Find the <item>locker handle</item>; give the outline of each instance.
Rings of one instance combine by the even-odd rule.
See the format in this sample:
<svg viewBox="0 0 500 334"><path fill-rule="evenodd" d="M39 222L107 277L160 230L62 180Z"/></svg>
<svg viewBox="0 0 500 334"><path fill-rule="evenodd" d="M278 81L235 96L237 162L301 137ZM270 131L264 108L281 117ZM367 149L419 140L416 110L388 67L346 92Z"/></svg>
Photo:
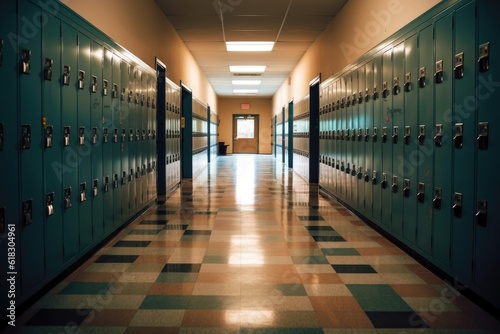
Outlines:
<svg viewBox="0 0 500 334"><path fill-rule="evenodd" d="M368 170L366 170L364 176L364 181L368 183L370 180L369 174Z"/></svg>
<svg viewBox="0 0 500 334"><path fill-rule="evenodd" d="M410 73L406 73L405 78L405 84L404 88L405 92L410 92L412 89L411 77L411 73L409 72Z"/></svg>
<svg viewBox="0 0 500 334"><path fill-rule="evenodd" d="M404 197L408 198L410 194L410 181L409 179L405 179L404 181L404 185L403 192Z"/></svg>
<svg viewBox="0 0 500 334"><path fill-rule="evenodd" d="M378 133L378 129L376 127L373 129L373 133L372 138L374 143L377 142Z"/></svg>
<svg viewBox="0 0 500 334"><path fill-rule="evenodd" d="M365 102L369 102L370 100L369 88L366 88L365 95Z"/></svg>
<svg viewBox="0 0 500 334"><path fill-rule="evenodd" d="M358 128L358 134L357 138L358 136L358 141L362 141L363 136L361 127L359 130Z"/></svg>
<svg viewBox="0 0 500 334"><path fill-rule="evenodd" d="M487 222L487 208L488 202L485 200L479 200L477 203L477 211L475 215L476 217L477 223L484 226Z"/></svg>
<svg viewBox="0 0 500 334"><path fill-rule="evenodd" d="M359 180L363 179L363 172L361 167L359 167L358 170L357 177Z"/></svg>
<svg viewBox="0 0 500 334"><path fill-rule="evenodd" d="M21 148L24 150L30 149L31 145L31 125L27 124L23 124L25 125L22 125L22 129Z"/></svg>
<svg viewBox="0 0 500 334"><path fill-rule="evenodd" d="M359 91L358 104L362 104L364 99L362 93L363 95L362 91Z"/></svg>
<svg viewBox="0 0 500 334"><path fill-rule="evenodd" d="M433 200L433 205L434 209L441 209L441 204L442 200L441 199L442 195L442 191L441 188L436 188L434 193L435 193Z"/></svg>
<svg viewBox="0 0 500 334"><path fill-rule="evenodd" d="M62 82L63 80L63 85L68 86L69 86L70 82L70 66L66 65L64 65L63 68L63 75Z"/></svg>
<svg viewBox="0 0 500 334"><path fill-rule="evenodd" d="M45 58L44 78L44 80L51 81L52 79L53 69L53 60L49 58Z"/></svg>
<svg viewBox="0 0 500 334"><path fill-rule="evenodd" d="M394 79L393 86L393 95L398 95L400 93L401 89L399 83L399 77L395 77Z"/></svg>
<svg viewBox="0 0 500 334"><path fill-rule="evenodd" d="M463 147L463 123L459 123L455 124L455 134L453 138L455 148L460 149Z"/></svg>
<svg viewBox="0 0 500 334"><path fill-rule="evenodd" d="M22 74L30 74L30 67L31 55L31 51L23 48L21 48L20 51L21 57L21 61L20 70Z"/></svg>
<svg viewBox="0 0 500 334"><path fill-rule="evenodd" d="M352 165L351 174L352 176L356 176L356 166L354 164Z"/></svg>
<svg viewBox="0 0 500 334"><path fill-rule="evenodd" d="M419 76L418 83L420 88L424 88L426 84L426 67L421 67L419 70Z"/></svg>
<svg viewBox="0 0 500 334"><path fill-rule="evenodd" d="M347 163L347 167L345 168L345 172L346 174L350 174L351 170L350 165L350 163Z"/></svg>
<svg viewBox="0 0 500 334"><path fill-rule="evenodd" d="M379 94L377 90L377 86L374 86L373 93L373 98L374 102L376 100L378 100L379 96Z"/></svg>
<svg viewBox="0 0 500 334"><path fill-rule="evenodd" d="M85 71L81 70L80 70L78 74L78 88L83 91L84 87Z"/></svg>
<svg viewBox="0 0 500 334"><path fill-rule="evenodd" d="M382 132L382 142L385 143L387 142L387 127L383 127Z"/></svg>
<svg viewBox="0 0 500 334"><path fill-rule="evenodd" d="M422 203L424 202L425 196L425 184L423 183L419 183L417 197L419 202Z"/></svg>
<svg viewBox="0 0 500 334"><path fill-rule="evenodd" d="M383 81L383 85L382 96L383 98L387 98L389 95L388 84L386 80L384 83Z"/></svg>
<svg viewBox="0 0 500 334"><path fill-rule="evenodd" d="M352 129L351 136L351 140L354 141L355 141L355 138L356 134L354 133L356 133L355 129Z"/></svg>
<svg viewBox="0 0 500 334"><path fill-rule="evenodd" d="M51 148L52 146L53 131L53 127L49 125L45 128L44 137L44 147L47 148Z"/></svg>
<svg viewBox="0 0 500 334"><path fill-rule="evenodd" d="M391 184L391 189L393 193L397 193L399 188L398 185L398 178L399 177L395 176L393 178L392 186Z"/></svg>
<svg viewBox="0 0 500 334"><path fill-rule="evenodd" d="M436 70L435 75L434 74L436 84L440 84L444 82L443 65L443 60L440 60L436 62L435 66Z"/></svg>
<svg viewBox="0 0 500 334"><path fill-rule="evenodd" d="M64 192L64 205L65 209L67 209L71 208L71 188L66 188Z"/></svg>
<svg viewBox="0 0 500 334"><path fill-rule="evenodd" d="M377 184L377 175L376 171L373 171L372 176L372 184L375 185Z"/></svg>
<svg viewBox="0 0 500 334"><path fill-rule="evenodd" d="M434 138L435 146L438 147L442 147L443 131L443 125L441 124L437 124Z"/></svg>
<svg viewBox="0 0 500 334"><path fill-rule="evenodd" d="M96 179L94 180L93 181L93 197L97 197L98 195L98 180Z"/></svg>
<svg viewBox="0 0 500 334"><path fill-rule="evenodd" d="M22 209L23 215L22 213L23 225L26 226L31 225L32 223L32 199L25 201L22 204Z"/></svg>
<svg viewBox="0 0 500 334"><path fill-rule="evenodd" d="M352 96L352 104L353 106L356 105L357 101L357 97L355 92Z"/></svg>
<svg viewBox="0 0 500 334"><path fill-rule="evenodd" d="M489 42L487 43L481 44L479 47L479 56L478 63L479 71L481 72L485 72L489 70Z"/></svg>
<svg viewBox="0 0 500 334"><path fill-rule="evenodd" d="M409 145L410 144L411 132L411 128L410 126L406 126L405 128L405 132L404 139L406 145Z"/></svg>
<svg viewBox="0 0 500 334"><path fill-rule="evenodd" d="M460 193L455 193L454 196L454 202L452 208L454 217L461 218L462 216L462 194Z"/></svg>
<svg viewBox="0 0 500 334"><path fill-rule="evenodd" d="M478 132L479 134L477 138L477 145L480 150L484 150L488 149L488 122L480 122L478 128Z"/></svg>
<svg viewBox="0 0 500 334"><path fill-rule="evenodd" d="M425 142L425 125L420 125L419 128L419 133L418 138L417 136L420 145L423 145Z"/></svg>
<svg viewBox="0 0 500 334"><path fill-rule="evenodd" d="M366 128L365 130L365 134L364 139L365 137L365 142L369 142L369 128Z"/></svg>
<svg viewBox="0 0 500 334"><path fill-rule="evenodd" d="M393 144L397 144L398 140L398 126L394 126L393 129L393 133L392 138Z"/></svg>
<svg viewBox="0 0 500 334"><path fill-rule="evenodd" d="M464 76L464 53L462 52L456 55L455 56L455 60L454 75L455 79L459 80L463 78Z"/></svg>
<svg viewBox="0 0 500 334"><path fill-rule="evenodd" d="M85 202L86 200L86 184L85 182L80 184L80 198L79 198L81 203Z"/></svg>
<svg viewBox="0 0 500 334"><path fill-rule="evenodd" d="M47 217L53 216L55 212L54 209L54 194L53 192L46 195L46 213Z"/></svg>

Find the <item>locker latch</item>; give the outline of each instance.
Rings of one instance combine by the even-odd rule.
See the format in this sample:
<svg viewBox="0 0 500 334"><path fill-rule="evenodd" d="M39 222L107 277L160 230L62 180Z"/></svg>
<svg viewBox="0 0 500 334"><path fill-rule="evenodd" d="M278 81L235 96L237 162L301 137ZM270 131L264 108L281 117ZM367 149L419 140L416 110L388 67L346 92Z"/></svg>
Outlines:
<svg viewBox="0 0 500 334"><path fill-rule="evenodd" d="M377 172L374 170L373 169L372 176L372 184L375 185L377 184Z"/></svg>
<svg viewBox="0 0 500 334"><path fill-rule="evenodd" d="M3 64L3 39L0 39L0 68Z"/></svg>
<svg viewBox="0 0 500 334"><path fill-rule="evenodd" d="M387 187L387 175L386 173L382 173L381 187L384 189L388 188Z"/></svg>
<svg viewBox="0 0 500 334"><path fill-rule="evenodd" d="M424 88L426 84L426 67L421 67L419 70L419 76L418 83L420 88Z"/></svg>
<svg viewBox="0 0 500 334"><path fill-rule="evenodd" d="M127 182L127 173L126 171L122 171L122 185L125 185Z"/></svg>
<svg viewBox="0 0 500 334"><path fill-rule="evenodd" d="M52 147L53 133L53 126L49 126L46 126L44 133L44 144L45 148L50 148Z"/></svg>
<svg viewBox="0 0 500 334"><path fill-rule="evenodd" d="M79 130L79 145L81 146L85 144L85 127L80 127Z"/></svg>
<svg viewBox="0 0 500 334"><path fill-rule="evenodd" d="M375 85L373 89L373 99L374 101L378 99L379 98L379 94L377 90L377 85Z"/></svg>
<svg viewBox="0 0 500 334"><path fill-rule="evenodd" d="M346 168L345 167L345 172L346 174L350 174L351 172L350 164L348 161Z"/></svg>
<svg viewBox="0 0 500 334"><path fill-rule="evenodd" d="M411 126L405 126L405 130L404 139L406 145L409 145L410 144L411 132Z"/></svg>
<svg viewBox="0 0 500 334"><path fill-rule="evenodd" d="M113 83L112 90L112 98L117 98L118 90L118 85L115 83Z"/></svg>
<svg viewBox="0 0 500 334"><path fill-rule="evenodd" d="M147 99L147 107L149 108L151 104L151 97L148 96Z"/></svg>
<svg viewBox="0 0 500 334"><path fill-rule="evenodd" d="M81 203L86 201L86 182L80 184L80 195L79 199Z"/></svg>
<svg viewBox="0 0 500 334"><path fill-rule="evenodd" d="M80 70L78 74L78 88L81 90L85 89L84 88L85 72L86 71Z"/></svg>
<svg viewBox="0 0 500 334"><path fill-rule="evenodd" d="M388 85L387 81L384 81L383 84L383 89L382 94L383 98L387 98L389 95Z"/></svg>
<svg viewBox="0 0 500 334"><path fill-rule="evenodd" d="M64 65L63 68L63 85L69 86L70 82L70 66L66 65Z"/></svg>
<svg viewBox="0 0 500 334"><path fill-rule="evenodd" d="M345 170L344 161L341 161L340 171L341 170L343 173Z"/></svg>
<svg viewBox="0 0 500 334"><path fill-rule="evenodd" d="M426 133L425 125L420 125L419 127L419 131L418 140L420 145L423 145L425 142L425 131Z"/></svg>
<svg viewBox="0 0 500 334"><path fill-rule="evenodd" d="M399 77L395 77L393 81L393 93L394 95L398 95L400 93L401 89L399 83Z"/></svg>
<svg viewBox="0 0 500 334"><path fill-rule="evenodd" d="M410 194L410 180L408 179L404 179L404 184L403 191L404 197L407 197L408 198Z"/></svg>
<svg viewBox="0 0 500 334"><path fill-rule="evenodd" d="M372 136L373 142L377 142L378 132L378 128L376 127L375 126L373 130L373 134Z"/></svg>
<svg viewBox="0 0 500 334"><path fill-rule="evenodd" d="M129 131L129 140L131 143L134 139L134 131L135 130L131 129Z"/></svg>
<svg viewBox="0 0 500 334"><path fill-rule="evenodd" d="M484 150L488 149L488 122L480 122L478 126L478 130L477 145L479 149Z"/></svg>
<svg viewBox="0 0 500 334"><path fill-rule="evenodd" d="M92 129L92 143L93 145L97 144L97 128L95 127L93 128Z"/></svg>
<svg viewBox="0 0 500 334"><path fill-rule="evenodd" d="M157 170L156 169L156 161L153 161L152 166L153 171Z"/></svg>
<svg viewBox="0 0 500 334"><path fill-rule="evenodd" d="M156 109L156 100L154 97L152 100L152 109Z"/></svg>
<svg viewBox="0 0 500 334"><path fill-rule="evenodd" d="M365 131L365 136L364 134L365 142L369 142L369 128L366 128Z"/></svg>
<svg viewBox="0 0 500 334"><path fill-rule="evenodd" d="M0 123L0 151L3 151L4 143L4 124L2 123Z"/></svg>
<svg viewBox="0 0 500 334"><path fill-rule="evenodd" d="M393 132L392 137L393 144L397 144L398 140L398 134L399 130L398 126L394 126L393 128Z"/></svg>
<svg viewBox="0 0 500 334"><path fill-rule="evenodd" d="M441 124L436 124L435 131L434 141L436 147L442 147L443 129L443 125Z"/></svg>
<svg viewBox="0 0 500 334"><path fill-rule="evenodd" d="M477 205L477 210L476 215L477 223L481 225L486 225L487 221L487 211L488 201L484 200L478 200Z"/></svg>
<svg viewBox="0 0 500 334"><path fill-rule="evenodd" d="M341 103L340 106L342 110L345 106L345 100L343 97L341 100Z"/></svg>
<svg viewBox="0 0 500 334"><path fill-rule="evenodd" d="M351 140L354 141L355 141L356 131L356 129L352 129L351 136Z"/></svg>
<svg viewBox="0 0 500 334"><path fill-rule="evenodd" d="M49 58L45 58L44 78L44 80L50 81L52 80L53 68L53 60Z"/></svg>
<svg viewBox="0 0 500 334"><path fill-rule="evenodd" d="M70 145L70 128L69 126L65 126L63 129L63 146L66 147Z"/></svg>
<svg viewBox="0 0 500 334"><path fill-rule="evenodd" d="M148 173L147 172L146 164L144 164L142 165L142 169L141 173L143 177L144 176Z"/></svg>
<svg viewBox="0 0 500 334"><path fill-rule="evenodd" d="M436 62L435 67L435 80L436 84L439 84L443 82L444 81L443 70L443 60L440 60Z"/></svg>
<svg viewBox="0 0 500 334"><path fill-rule="evenodd" d="M117 173L115 173L113 177L113 188L118 188L119 183L119 179L117 178L119 178Z"/></svg>
<svg viewBox="0 0 500 334"><path fill-rule="evenodd" d="M358 131L358 136L357 134L358 140L358 141L362 141L363 136L363 132L362 128L359 128Z"/></svg>
<svg viewBox="0 0 500 334"><path fill-rule="evenodd" d="M397 193L398 191L398 178L397 176L393 176L392 182L391 189L393 193Z"/></svg>
<svg viewBox="0 0 500 334"><path fill-rule="evenodd" d="M121 137L122 142L125 142L126 140L126 129L122 129L122 133L121 136L122 138Z"/></svg>
<svg viewBox="0 0 500 334"><path fill-rule="evenodd" d="M139 93L136 93L135 95L135 99L134 100L135 104L139 104Z"/></svg>
<svg viewBox="0 0 500 334"><path fill-rule="evenodd" d="M141 106L144 106L145 104L145 96L143 93L141 96Z"/></svg>
<svg viewBox="0 0 500 334"><path fill-rule="evenodd" d="M364 181L367 182L371 181L370 180L369 174L369 170L365 170L364 176L362 177L364 177Z"/></svg>
<svg viewBox="0 0 500 334"><path fill-rule="evenodd" d="M352 165L351 174L352 176L356 176L357 174L356 169L357 171L356 166L355 164Z"/></svg>
<svg viewBox="0 0 500 334"><path fill-rule="evenodd" d="M462 210L463 204L462 193L455 192L453 198L453 207L452 205L453 215L456 217L461 218L462 216Z"/></svg>
<svg viewBox="0 0 500 334"><path fill-rule="evenodd" d="M411 79L411 74L409 71L405 76L405 92L410 92L412 88Z"/></svg>
<svg viewBox="0 0 500 334"><path fill-rule="evenodd" d="M440 188L435 188L434 193L433 203L433 207L436 209L441 209L442 195L442 189Z"/></svg>
<svg viewBox="0 0 500 334"><path fill-rule="evenodd" d="M464 53L462 52L460 53L455 55L455 60L454 75L455 79L462 79L464 76Z"/></svg>
<svg viewBox="0 0 500 334"><path fill-rule="evenodd" d="M113 131L113 142L116 143L118 142L118 129L115 128Z"/></svg>
<svg viewBox="0 0 500 334"><path fill-rule="evenodd" d="M70 186L69 188L65 188L64 193L64 205L65 209L67 209L71 208L72 204L71 203L71 194L72 190Z"/></svg>
<svg viewBox="0 0 500 334"><path fill-rule="evenodd" d="M103 96L107 96L108 94L108 81L104 79L103 80L103 90L102 92Z"/></svg>
<svg viewBox="0 0 500 334"><path fill-rule="evenodd" d="M120 97L121 101L125 101L126 89L124 88L122 88L121 95Z"/></svg>
<svg viewBox="0 0 500 334"><path fill-rule="evenodd" d="M344 134L344 130L341 130L341 137L340 135L341 140L344 140L345 135Z"/></svg>
<svg viewBox="0 0 500 334"><path fill-rule="evenodd" d="M336 110L339 110L340 108L340 100L337 100L336 103Z"/></svg>
<svg viewBox="0 0 500 334"><path fill-rule="evenodd" d="M157 139L156 138L156 131L154 130L153 129L152 134L153 140Z"/></svg>
<svg viewBox="0 0 500 334"><path fill-rule="evenodd" d="M151 163L148 163L147 169L147 173L151 173L152 172L152 168Z"/></svg>
<svg viewBox="0 0 500 334"><path fill-rule="evenodd" d="M0 235L1 235L5 234L6 222L6 220L5 207L0 207ZM1 42L0 44L1 45ZM1 46L0 47L1 49Z"/></svg>
<svg viewBox="0 0 500 334"><path fill-rule="evenodd" d="M109 176L105 176L104 178L103 191L105 193L109 192Z"/></svg>
<svg viewBox="0 0 500 334"><path fill-rule="evenodd" d="M129 178L129 182L132 182L134 179L134 169L132 169L134 168L130 169Z"/></svg>
<svg viewBox="0 0 500 334"><path fill-rule="evenodd" d="M30 67L31 51L23 48L20 49L21 62L20 69L21 73L25 74L29 74L30 72Z"/></svg>
<svg viewBox="0 0 500 334"><path fill-rule="evenodd" d="M92 74L91 81L91 92L93 93L97 93L97 80L98 80L97 76L93 75Z"/></svg>
<svg viewBox="0 0 500 334"><path fill-rule="evenodd" d="M340 168L340 162L337 158L335 167L338 171Z"/></svg>
<svg viewBox="0 0 500 334"><path fill-rule="evenodd" d="M421 182L418 184L418 188L417 197L419 202L422 203L424 202L425 196L425 184Z"/></svg>
<svg viewBox="0 0 500 334"><path fill-rule="evenodd" d="M489 42L487 43L481 44L479 47L479 57L478 61L479 71L481 72L485 72L489 70Z"/></svg>
<svg viewBox="0 0 500 334"><path fill-rule="evenodd" d="M152 134L150 129L148 129L148 140L152 140Z"/></svg>
<svg viewBox="0 0 500 334"><path fill-rule="evenodd" d="M370 99L369 88L366 88L365 95L364 100L365 98L365 102L369 102Z"/></svg>
<svg viewBox="0 0 500 334"><path fill-rule="evenodd" d="M463 147L463 123L456 123L455 125L454 138L453 136L454 144L455 148L460 149Z"/></svg>
<svg viewBox="0 0 500 334"><path fill-rule="evenodd" d="M138 129L136 129L136 141L140 141L140 130Z"/></svg>
<svg viewBox="0 0 500 334"><path fill-rule="evenodd" d="M356 105L357 101L357 96L355 92L352 96L352 104L353 106Z"/></svg>
<svg viewBox="0 0 500 334"><path fill-rule="evenodd" d="M54 210L54 192L53 192L46 195L46 213L47 217L54 215L55 211Z"/></svg>
<svg viewBox="0 0 500 334"><path fill-rule="evenodd" d="M24 150L30 149L31 145L31 125L27 124L23 124L22 126L22 130L21 147Z"/></svg>
<svg viewBox="0 0 500 334"><path fill-rule="evenodd" d="M147 135L146 137L146 131L147 130L143 129L142 134L142 141L146 141L147 137L146 139Z"/></svg>
<svg viewBox="0 0 500 334"><path fill-rule="evenodd" d="M350 107L351 105L351 100L350 96L347 96L346 107Z"/></svg>
<svg viewBox="0 0 500 334"><path fill-rule="evenodd" d="M98 195L98 179L94 179L93 182L93 190L92 188L93 197L97 197Z"/></svg>
<svg viewBox="0 0 500 334"><path fill-rule="evenodd" d="M358 167L357 177L359 180L363 179L363 172L362 167Z"/></svg>
<svg viewBox="0 0 500 334"><path fill-rule="evenodd" d="M108 143L108 129L109 128L105 127L103 129L103 143Z"/></svg>
<svg viewBox="0 0 500 334"><path fill-rule="evenodd" d="M361 91L359 91L358 103L361 104L362 104L364 99L362 94L364 93Z"/></svg>
<svg viewBox="0 0 500 334"><path fill-rule="evenodd" d="M25 201L22 204L22 217L23 225L26 226L31 225L33 221L32 220L32 199Z"/></svg>
<svg viewBox="0 0 500 334"><path fill-rule="evenodd" d="M141 171L140 167L136 167L135 178L138 179L141 177Z"/></svg>
<svg viewBox="0 0 500 334"><path fill-rule="evenodd" d="M134 91L130 90L128 96L128 102L131 103L133 102L133 92Z"/></svg>
<svg viewBox="0 0 500 334"><path fill-rule="evenodd" d="M382 130L382 142L385 143L387 142L387 127L383 127Z"/></svg>

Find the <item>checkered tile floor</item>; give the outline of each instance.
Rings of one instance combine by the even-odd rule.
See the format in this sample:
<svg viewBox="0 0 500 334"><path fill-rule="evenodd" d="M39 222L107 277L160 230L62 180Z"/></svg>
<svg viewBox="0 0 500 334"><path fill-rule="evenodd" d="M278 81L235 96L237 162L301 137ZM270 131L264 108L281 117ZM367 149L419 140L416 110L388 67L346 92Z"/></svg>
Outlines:
<svg viewBox="0 0 500 334"><path fill-rule="evenodd" d="M134 333L386 333L455 333L459 332L474 333L494 332L500 329L500 323L430 272L338 204L333 204L318 195L317 191L269 156L238 155L221 157L192 182L183 182L182 187L174 192L165 205L156 206L122 232L91 259L41 299L20 318L23 333Z"/></svg>

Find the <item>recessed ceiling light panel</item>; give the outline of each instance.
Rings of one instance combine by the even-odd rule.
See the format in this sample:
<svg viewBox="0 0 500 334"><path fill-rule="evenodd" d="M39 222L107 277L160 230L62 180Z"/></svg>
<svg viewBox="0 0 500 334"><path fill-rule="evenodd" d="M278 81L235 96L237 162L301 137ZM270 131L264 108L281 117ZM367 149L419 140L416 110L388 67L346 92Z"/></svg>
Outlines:
<svg viewBox="0 0 500 334"><path fill-rule="evenodd" d="M261 84L261 80L232 80L232 84L235 85L259 85Z"/></svg>
<svg viewBox="0 0 500 334"><path fill-rule="evenodd" d="M244 52L268 52L272 51L274 46L274 42L247 42L240 41L236 42L226 42L226 47L227 51Z"/></svg>
<svg viewBox="0 0 500 334"><path fill-rule="evenodd" d="M266 68L266 66L230 66L230 71L234 73L261 73L265 72Z"/></svg>

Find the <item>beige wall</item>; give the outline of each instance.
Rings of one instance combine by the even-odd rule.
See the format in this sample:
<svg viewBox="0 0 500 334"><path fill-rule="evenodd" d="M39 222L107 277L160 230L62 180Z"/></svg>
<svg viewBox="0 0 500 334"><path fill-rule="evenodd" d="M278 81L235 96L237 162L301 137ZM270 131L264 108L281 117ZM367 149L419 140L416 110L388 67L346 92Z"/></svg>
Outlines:
<svg viewBox="0 0 500 334"><path fill-rule="evenodd" d="M219 98L218 105L219 108L218 115L220 119L219 130L219 136L218 140L230 145L227 149L227 153L232 153L233 138L232 131L233 127L232 123L234 114L259 114L259 153L264 154L270 154L272 150L271 144L272 140L272 131L271 127L272 113L272 105L269 98ZM241 103L250 103L250 110L241 110Z"/></svg>
<svg viewBox="0 0 500 334"><path fill-rule="evenodd" d="M155 69L155 56L166 64L168 77L179 86L181 80L192 89L194 95L203 102L210 104L217 112L217 97L212 87L189 51L160 9L153 0L63 0L62 2L106 34L123 47L149 65Z"/></svg>
<svg viewBox="0 0 500 334"><path fill-rule="evenodd" d="M308 50L300 61L290 74L291 83L285 82L273 97L273 114L280 112L283 105L293 98L298 99L308 94L309 82L320 73L324 80L341 70L413 20L441 1L439 0L349 0L339 13Z"/></svg>

